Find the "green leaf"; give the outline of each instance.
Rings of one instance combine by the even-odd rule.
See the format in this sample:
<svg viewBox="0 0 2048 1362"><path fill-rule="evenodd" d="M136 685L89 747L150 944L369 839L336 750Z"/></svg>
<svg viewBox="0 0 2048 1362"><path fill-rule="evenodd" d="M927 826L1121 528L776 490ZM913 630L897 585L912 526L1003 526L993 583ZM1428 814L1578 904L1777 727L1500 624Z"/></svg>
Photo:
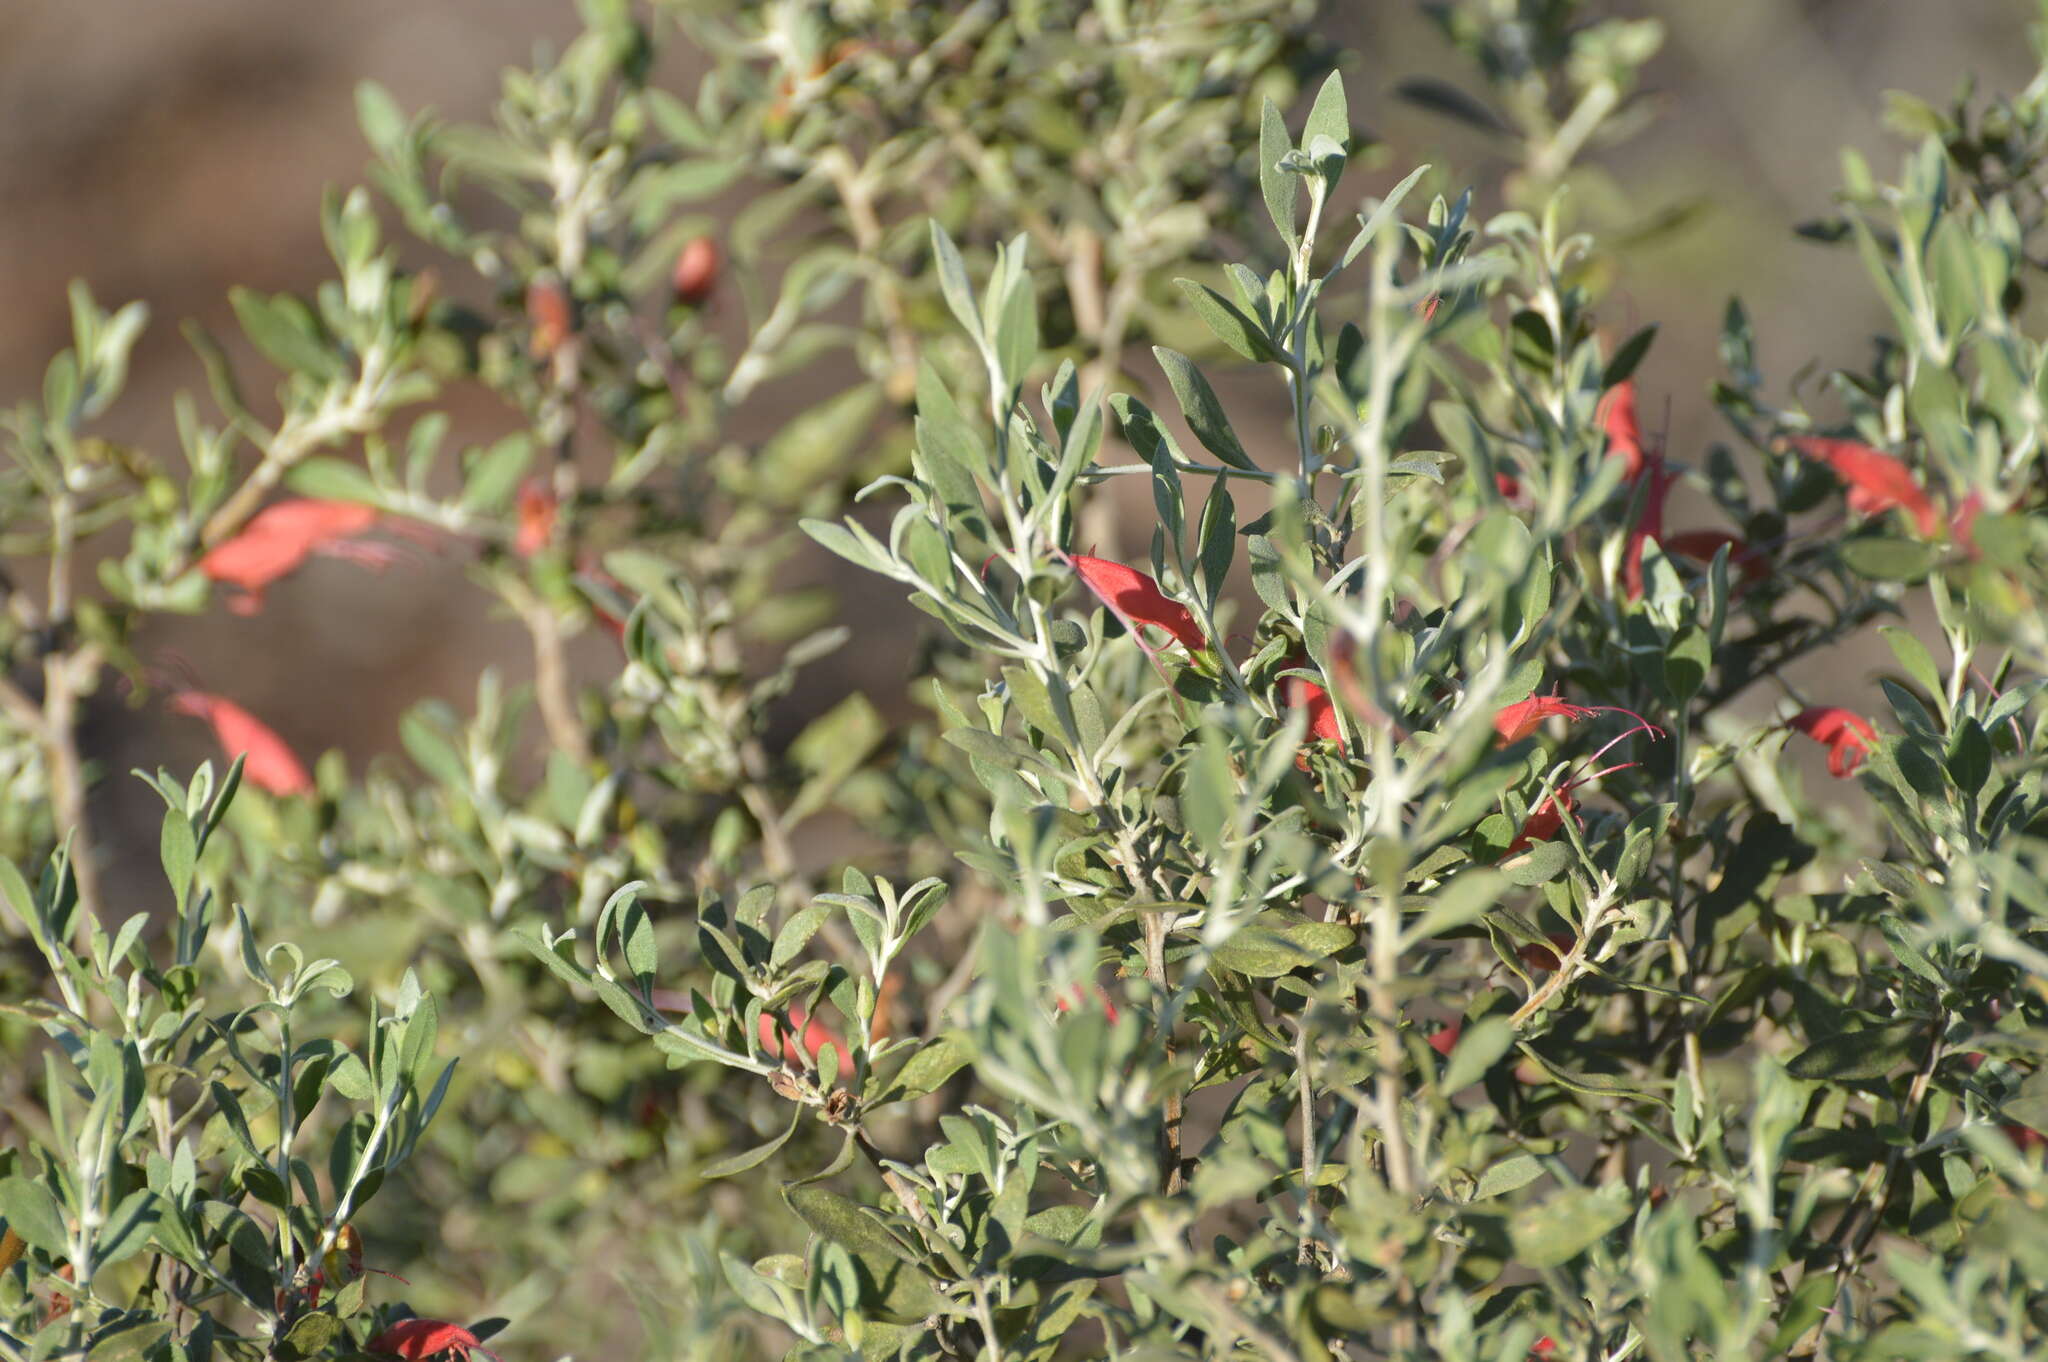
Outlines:
<svg viewBox="0 0 2048 1362"><path fill-rule="evenodd" d="M1279 910L1264 911L1215 950L1213 959L1218 967L1256 978L1273 978L1316 963L1352 945L1356 932L1342 924L1318 922Z"/></svg>
<svg viewBox="0 0 2048 1362"><path fill-rule="evenodd" d="M1991 772L1992 752L1985 731L1974 718L1961 717L1956 724L1950 740L1946 756L1946 766L1951 779L1965 796L1974 797L1980 792Z"/></svg>
<svg viewBox="0 0 2048 1362"><path fill-rule="evenodd" d="M1282 114L1269 96L1262 107L1258 154L1259 183L1271 220L1290 249L1297 247L1299 240L1296 222L1299 184L1295 176L1281 169L1279 162L1293 150Z"/></svg>
<svg viewBox="0 0 2048 1362"><path fill-rule="evenodd" d="M311 1312L299 1318L281 1340L276 1355L284 1362L295 1362L299 1359L315 1358L325 1355L341 1333L341 1322L335 1315L324 1312Z"/></svg>
<svg viewBox="0 0 2048 1362"><path fill-rule="evenodd" d="M1441 1079L1441 1090L1447 1095L1458 1093L1484 1077L1514 1045L1516 1032L1512 1024L1503 1017L1489 1017L1465 1026L1452 1052Z"/></svg>
<svg viewBox="0 0 2048 1362"><path fill-rule="evenodd" d="M196 834L189 819L180 810L166 810L160 838L160 858L178 910L182 913L185 909L196 865L198 851Z"/></svg>
<svg viewBox="0 0 2048 1362"><path fill-rule="evenodd" d="M913 1099L936 1090L973 1059L973 1046L964 1033L953 1032L934 1038L919 1049L892 1079L881 1102L892 1102Z"/></svg>
<svg viewBox="0 0 2048 1362"><path fill-rule="evenodd" d="M296 465L286 477L287 486L297 494L311 497L370 504L377 504L381 495L379 488L364 469L338 457L322 456L307 459Z"/></svg>
<svg viewBox="0 0 2048 1362"><path fill-rule="evenodd" d="M373 81L366 80L359 83L354 91L358 122L366 140L380 155L389 156L405 138L407 122L399 105L382 86Z"/></svg>
<svg viewBox="0 0 2048 1362"><path fill-rule="evenodd" d="M1195 280L1180 278L1174 280L1187 296L1196 313L1220 341L1243 358L1256 362L1276 361L1281 358L1280 352L1259 323L1215 290Z"/></svg>
<svg viewBox="0 0 2048 1362"><path fill-rule="evenodd" d="M934 1287L911 1253L854 1202L814 1184L786 1184L783 1195L790 1208L815 1232L850 1251L863 1272L862 1291L864 1303L871 1303L883 1319L904 1324L935 1315L952 1313L948 1301Z"/></svg>
<svg viewBox="0 0 2048 1362"><path fill-rule="evenodd" d="M139 1252L148 1242L159 1217L159 1202L155 1192L145 1188L131 1193L117 1205L99 1231L94 1246L94 1255L100 1267L109 1266Z"/></svg>
<svg viewBox="0 0 2048 1362"><path fill-rule="evenodd" d="M466 463L461 503L464 509L485 512L499 512L508 502L533 458L532 440L523 431L508 436L472 453Z"/></svg>
<svg viewBox="0 0 2048 1362"><path fill-rule="evenodd" d="M1711 655L1706 631L1696 626L1686 624L1673 635L1664 659L1663 680L1666 694L1681 706L1690 701L1703 685L1711 664Z"/></svg>
<svg viewBox="0 0 2048 1362"><path fill-rule="evenodd" d="M1615 387L1633 375L1656 337L1658 326L1653 323L1640 329L1619 348L1602 373L1602 389Z"/></svg>
<svg viewBox="0 0 2048 1362"><path fill-rule="evenodd" d="M1184 355L1165 347L1154 347L1154 354L1164 372L1192 432L1202 444L1226 464L1243 470L1256 471L1257 466L1246 453L1235 435L1215 393L1207 381Z"/></svg>
<svg viewBox="0 0 2048 1362"><path fill-rule="evenodd" d="M1474 922L1498 901L1505 876L1488 869L1475 869L1460 875L1438 890L1420 916L1409 923L1404 933L1404 942L1409 945L1441 935Z"/></svg>
<svg viewBox="0 0 2048 1362"><path fill-rule="evenodd" d="M20 1175L0 1179L0 1217L13 1232L32 1247L54 1257L66 1257L70 1248L63 1214L51 1193L41 1185Z"/></svg>
<svg viewBox="0 0 2048 1362"><path fill-rule="evenodd" d="M1004 300L997 318L994 344L999 368L1012 388L1022 384L1039 350L1039 333L1035 293L1029 272L1021 267L1021 260L1017 274Z"/></svg>
<svg viewBox="0 0 2048 1362"><path fill-rule="evenodd" d="M1629 1100L1652 1101L1667 1105L1662 1098L1635 1084L1614 1075L1584 1073L1566 1069L1539 1053L1527 1043L1518 1043L1518 1049L1553 1081L1566 1088L1589 1095Z"/></svg>
<svg viewBox="0 0 2048 1362"><path fill-rule="evenodd" d="M91 1362L136 1362L152 1354L171 1334L173 1326L168 1320L143 1320L130 1323L126 1321L111 1332L101 1334L92 1344L87 1354Z"/></svg>
<svg viewBox="0 0 2048 1362"><path fill-rule="evenodd" d="M1510 1155L1490 1166L1481 1176L1472 1200L1483 1200L1513 1192L1537 1180L1546 1172L1544 1163L1535 1155L1524 1152Z"/></svg>
<svg viewBox="0 0 2048 1362"><path fill-rule="evenodd" d="M244 287L231 288L229 298L240 324L252 343L278 368L330 380L342 378L347 370L340 356L330 348L311 310L302 301L285 294L270 298Z"/></svg>
<svg viewBox="0 0 2048 1362"><path fill-rule="evenodd" d="M1897 538L1862 537L1847 541L1840 550L1843 563L1860 576L1874 580L1913 582L1924 578L1939 561L1942 551L1938 545Z"/></svg>
<svg viewBox="0 0 2048 1362"><path fill-rule="evenodd" d="M1908 630L1899 626L1884 626L1879 629L1907 677L1924 692L1939 702L1944 692L1938 669L1926 646Z"/></svg>
<svg viewBox="0 0 2048 1362"><path fill-rule="evenodd" d="M1822 1039L1790 1060L1785 1072L1798 1079L1850 1082L1881 1079L1912 1060L1925 1046L1926 1024L1909 1020L1843 1032Z"/></svg>
<svg viewBox="0 0 2048 1362"><path fill-rule="evenodd" d="M1561 838L1535 844L1522 854L1502 863L1499 868L1501 875L1511 883L1521 886L1530 887L1549 882L1564 872L1572 857L1572 847Z"/></svg>
<svg viewBox="0 0 2048 1362"><path fill-rule="evenodd" d="M934 218L930 224L931 242L942 293L951 311L964 330L979 343L984 341L979 312L975 304L972 285L957 248L943 226Z"/></svg>
<svg viewBox="0 0 2048 1362"><path fill-rule="evenodd" d="M803 1109L799 1107L793 1111L789 1124L782 1133L766 1142L740 1153L716 1160L699 1168L697 1172L700 1178L707 1181L728 1177L754 1168L770 1157L791 1138L801 1121Z"/></svg>
<svg viewBox="0 0 2048 1362"><path fill-rule="evenodd" d="M1302 137L1302 146L1309 149L1318 137L1325 137L1348 152L1351 140L1351 130L1347 99L1341 73L1332 70L1320 88L1305 122Z"/></svg>
<svg viewBox="0 0 2048 1362"><path fill-rule="evenodd" d="M1596 1191L1583 1187L1566 1187L1536 1207L1517 1209L1509 1229L1518 1265L1538 1269L1561 1266L1603 1239L1634 1215L1634 1204L1626 1188L1618 1184Z"/></svg>

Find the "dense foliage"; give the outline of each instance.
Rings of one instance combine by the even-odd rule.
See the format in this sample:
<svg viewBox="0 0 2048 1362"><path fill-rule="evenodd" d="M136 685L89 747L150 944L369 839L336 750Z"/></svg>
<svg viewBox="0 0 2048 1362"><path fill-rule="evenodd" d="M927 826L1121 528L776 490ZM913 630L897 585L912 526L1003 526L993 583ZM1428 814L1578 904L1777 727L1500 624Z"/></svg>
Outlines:
<svg viewBox="0 0 2048 1362"><path fill-rule="evenodd" d="M1894 322L1863 371L1803 372L1730 303L1721 319L1720 436L1652 430L1636 375L1657 328L1615 329L1610 260L1574 205L1583 160L1634 127L1658 28L1570 1L1432 5L1471 83L1407 82L1408 96L1513 148L1500 186L1381 161L1350 115L1342 64L1295 0L833 5L587 0L585 32L557 59L509 75L494 127L448 126L360 91L375 180L324 207L336 278L310 297L235 295L246 340L276 371L274 405L196 328L212 406L180 398L171 455L97 435L145 319L74 290L75 342L0 430L0 538L22 570L0 615L8 1148L0 1157L0 1355L116 1359L633 1355L689 1357L2025 1358L2048 1336L2048 803L2048 542L2037 169L2048 148L2048 74L2015 99L1892 104L1913 145L1894 185L1851 158L1837 217L1801 229L1857 250ZM231 696L232 658L185 673L137 653L148 620L222 605L262 647L264 590L320 553L399 573L416 543L466 551L477 590L531 636L532 682L410 712L400 761L305 763ZM227 763L145 777L164 802L157 902L113 902L88 814L81 706L113 689L211 724ZM786 586L790 559L820 549L892 584L923 614L911 703L853 693L782 741L779 702L853 637L829 592ZM1845 705L1843 657L1872 630L1891 648L1884 714ZM458 432L442 399L466 387L499 399L496 433ZM663 74L675 37L708 63L689 100ZM578 677L583 633L615 635L600 676Z"/></svg>

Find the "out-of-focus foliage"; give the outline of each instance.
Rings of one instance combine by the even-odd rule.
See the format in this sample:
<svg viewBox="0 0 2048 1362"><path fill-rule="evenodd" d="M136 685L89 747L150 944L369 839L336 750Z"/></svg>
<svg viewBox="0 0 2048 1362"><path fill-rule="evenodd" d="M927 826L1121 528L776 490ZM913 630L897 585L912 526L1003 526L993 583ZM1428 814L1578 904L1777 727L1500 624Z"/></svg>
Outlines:
<svg viewBox="0 0 2048 1362"><path fill-rule="evenodd" d="M2030 338L2043 84L2008 102L1894 106L1918 143L1895 187L1852 160L1839 219L1807 230L1854 242L1895 321L1868 370L1802 383L1731 302L1722 321L1724 443L1645 436L1633 377L1657 330L1616 331L1599 293L1613 266L1574 215L1574 168L1631 129L1658 28L1570 1L1432 5L1472 79L1406 92L1514 148L1506 211L1486 219L1453 173L1421 167L1361 190L1374 155L1300 3L588 4L581 37L507 83L492 127L452 126L359 91L375 188L332 195L322 216L338 275L312 298L235 295L274 403L196 331L212 405L179 399L177 457L97 437L143 317L75 293L75 344L6 420L0 543L38 568L0 615L0 772L25 798L0 824L8 855L52 870L8 889L15 1151L3 1182L5 1348L23 1356L529 1355L2023 1358L2048 1330L2043 835L2043 342ZM187 675L133 650L150 616L226 605L263 648L262 590L317 552L399 574L422 551L462 553L484 601L531 636L533 684L420 704L402 723L403 760L306 766L232 697L232 658ZM173 912L108 902L86 809L79 705L115 679L215 728L243 788L158 776ZM892 697L849 694L784 744L769 735L800 674L859 647L827 591L783 584L805 534L929 616L909 725ZM1897 655L1888 715L1855 713L1790 674L1877 626ZM497 430L460 434L442 401L460 387L498 399ZM1259 426L1224 371L1279 395L1280 429ZM664 75L679 38L708 65L687 93ZM1677 487L1700 490L1722 523L1678 524ZM1151 493L1140 529L1111 509L1128 478ZM312 989L388 1000L364 1021Z"/></svg>

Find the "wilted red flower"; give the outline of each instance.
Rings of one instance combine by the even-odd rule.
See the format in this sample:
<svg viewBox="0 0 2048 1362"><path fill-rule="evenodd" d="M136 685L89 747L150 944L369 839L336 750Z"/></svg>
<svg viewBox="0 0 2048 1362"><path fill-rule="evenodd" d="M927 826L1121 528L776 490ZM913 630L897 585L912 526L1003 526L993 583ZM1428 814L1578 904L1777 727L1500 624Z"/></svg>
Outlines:
<svg viewBox="0 0 2048 1362"><path fill-rule="evenodd" d="M1867 720L1844 708L1814 705L1803 710L1788 721L1790 726L1830 749L1828 765L1830 773L1837 778L1846 778L1856 771L1867 755L1869 746L1876 741L1875 729Z"/></svg>
<svg viewBox="0 0 2048 1362"><path fill-rule="evenodd" d="M1548 945L1534 943L1524 944L1516 953L1521 960L1532 968L1553 972L1560 968L1564 955L1569 953L1574 943L1574 937L1565 933L1554 933L1547 935Z"/></svg>
<svg viewBox="0 0 2048 1362"><path fill-rule="evenodd" d="M1086 585L1135 633L1138 625L1151 625L1168 632L1191 653L1207 650L1209 644L1186 606L1165 596L1154 578L1120 563L1086 555L1072 555L1071 562Z"/></svg>
<svg viewBox="0 0 2048 1362"><path fill-rule="evenodd" d="M189 689L171 695L167 707L173 712L199 718L209 724L227 757L244 756L243 777L253 785L277 796L309 794L315 787L306 769L280 735L239 705L220 696Z"/></svg>
<svg viewBox="0 0 2048 1362"><path fill-rule="evenodd" d="M1848 487L1847 503L1851 509L1866 515L1879 515L1896 507L1907 510L1922 537L1933 538L1940 530L1940 516L1903 461L1856 441L1818 437L1793 437L1788 443L1802 455L1827 464Z"/></svg>
<svg viewBox="0 0 2048 1362"><path fill-rule="evenodd" d="M537 277L529 284L526 295L526 314L532 328L530 345L535 358L546 360L571 336L574 326L573 308L569 295L561 283L551 278Z"/></svg>
<svg viewBox="0 0 2048 1362"><path fill-rule="evenodd" d="M1730 565L1737 570L1742 581L1753 581L1768 575L1769 566L1764 554L1752 547L1740 536L1730 531L1710 529L1696 529L1675 533L1658 541L1665 552L1709 564L1724 545L1730 550Z"/></svg>
<svg viewBox="0 0 2048 1362"><path fill-rule="evenodd" d="M446 1321L416 1318L398 1321L370 1340L366 1346L367 1352L392 1354L408 1362L420 1362L443 1353L452 1353L458 1362L474 1349L496 1359L496 1354L483 1347L474 1332Z"/></svg>
<svg viewBox="0 0 2048 1362"><path fill-rule="evenodd" d="M1634 481L1644 471L1647 456L1642 441L1637 412L1635 380L1630 377L1603 394L1596 411L1596 418L1606 435L1608 455L1624 458L1627 480Z"/></svg>
<svg viewBox="0 0 2048 1362"><path fill-rule="evenodd" d="M2000 1126L2001 1131L2023 1156L2034 1149L2048 1147L2048 1136L2030 1127L2016 1123L2007 1123Z"/></svg>
<svg viewBox="0 0 2048 1362"><path fill-rule="evenodd" d="M267 586L300 567L311 554L348 558L375 568L388 564L396 554L389 546L350 542L377 525L381 516L375 508L355 502L309 498L290 498L260 510L239 533L215 546L199 559L199 570L210 579L239 587L243 593L228 600L230 611L245 615L258 612Z"/></svg>
<svg viewBox="0 0 2048 1362"><path fill-rule="evenodd" d="M721 262L721 253L717 242L709 236L698 236L685 243L679 252L674 266L671 283L678 300L692 306L702 304L711 294L716 284Z"/></svg>
<svg viewBox="0 0 2048 1362"><path fill-rule="evenodd" d="M517 525L514 541L514 551L523 557L530 557L544 549L553 536L558 504L552 489L538 477L526 480L519 490L516 509Z"/></svg>
<svg viewBox="0 0 2048 1362"><path fill-rule="evenodd" d="M760 1044L771 1053L779 1052L786 1063L800 1064L806 1054L812 1062L827 1045L837 1052L841 1073L852 1069L850 1056L843 1042L833 1031L813 1017L808 1017L803 1010L792 1008L786 1023L780 1018L764 1013L759 1020Z"/></svg>

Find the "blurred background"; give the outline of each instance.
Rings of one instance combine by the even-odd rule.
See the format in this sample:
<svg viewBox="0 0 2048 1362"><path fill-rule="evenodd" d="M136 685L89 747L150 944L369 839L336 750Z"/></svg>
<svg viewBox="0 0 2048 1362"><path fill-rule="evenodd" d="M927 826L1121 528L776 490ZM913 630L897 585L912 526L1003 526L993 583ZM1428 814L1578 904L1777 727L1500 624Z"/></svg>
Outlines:
<svg viewBox="0 0 2048 1362"><path fill-rule="evenodd" d="M236 334L225 296L230 284L306 292L330 272L316 218L322 190L360 181L366 159L350 91L364 77L384 83L402 103L466 121L487 116L504 68L577 31L571 0L357 0L330 6L279 5L268 0L5 1L0 13L0 402L37 390L49 356L69 341L66 281L82 276L104 304L146 300L153 320L110 434L157 447L169 443L171 394L203 384L176 322L194 316L222 337ZM1843 146L1857 147L1887 172L1900 152L1881 124L1885 90L1897 87L1942 104L1972 72L1986 88L2013 88L2032 71L2021 0L1624 0L1613 12L1663 19L1668 39L1648 78L1655 120L1640 137L1592 158L1613 176L1597 215L1634 231L1608 312L1614 326L1659 321L1662 334L1640 376L1647 430L1668 424L1672 454L1689 460L1722 432L1703 396L1716 371L1715 340L1726 299L1739 294L1752 312L1764 368L1786 380L1800 361L1854 362L1882 319L1853 254L1796 238L1793 225L1827 212ZM481 662L524 676L528 651L514 625L478 618L456 552L407 567L405 590L357 567L319 561L281 585L254 620L214 609L143 640L145 653L172 652L273 725L305 755L339 747L354 765L395 748L397 715L427 695L467 708ZM1387 146L1370 188L1427 159L1484 188L1504 170L1487 138L1395 99L1395 84L1421 74L1474 83L1410 0L1331 6L1330 37L1356 55L1347 71L1354 118ZM154 796L117 774L142 763L188 767L212 752L204 726L95 696L84 743L103 776L94 809L107 845L154 847ZM871 646L792 705L792 728L848 686L868 687L886 707L900 692L914 616L877 583L854 603ZM615 657L604 640L584 640L583 666L604 667Z"/></svg>

